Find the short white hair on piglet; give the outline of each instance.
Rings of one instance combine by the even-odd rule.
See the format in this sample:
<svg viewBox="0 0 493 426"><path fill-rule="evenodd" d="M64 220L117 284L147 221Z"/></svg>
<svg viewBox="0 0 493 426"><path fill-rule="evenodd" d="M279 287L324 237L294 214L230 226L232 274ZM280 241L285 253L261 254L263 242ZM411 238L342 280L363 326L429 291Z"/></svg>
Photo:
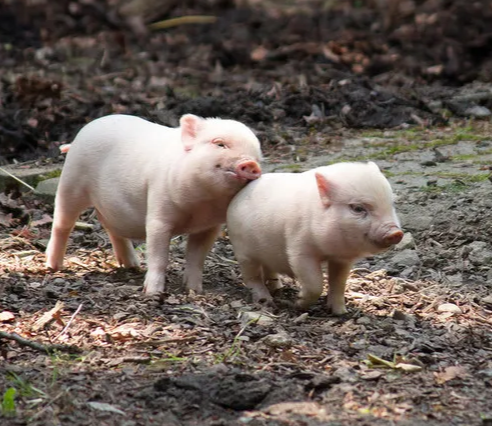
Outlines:
<svg viewBox="0 0 493 426"><path fill-rule="evenodd" d="M390 184L374 163L353 163L347 162L321 167L302 173L276 173L264 174L261 178L245 187L233 200L228 208L227 223L230 240L241 269L245 285L252 290L254 301L272 302L272 294L279 284L278 274L285 274L298 279L301 287L298 303L299 307L305 309L317 301L323 290L322 264L327 264L329 281L328 308L336 315L345 314L344 292L345 284L352 264L359 258L382 251L399 242L403 235L395 212Z"/></svg>
<svg viewBox="0 0 493 426"><path fill-rule="evenodd" d="M384 205L393 203L393 195L391 187L388 181L374 162L341 162L329 166L321 167L314 169L319 185L325 180L325 184L329 191L332 197L341 196L348 198L352 197L366 203Z"/></svg>
<svg viewBox="0 0 493 426"><path fill-rule="evenodd" d="M46 265L53 270L61 269L69 235L80 213L87 207L95 207L100 220L108 232L118 263L126 267L134 267L140 264L130 239L146 239L148 269L143 287L147 294L161 293L165 288L165 276L168 259L170 239L175 235L188 234L188 240L184 281L188 289L202 292L202 274L204 259L225 220L227 206L235 194L251 181L257 179L261 173L259 162L261 157L259 140L244 124L231 120L205 119L192 114L185 114L180 119L180 128L170 128L128 115L112 115L97 119L82 128L71 145L63 148L68 154L61 176L56 198L52 234L47 248Z"/></svg>
<svg viewBox="0 0 493 426"><path fill-rule="evenodd" d="M204 118L191 114L185 114L180 119L180 126L182 134L182 140L188 150L191 150L196 143L207 142L213 139L231 140L249 150L254 150L257 159L261 160L262 156L260 143L254 132L249 127L242 123L234 120L215 118ZM227 143L225 147L230 147Z"/></svg>

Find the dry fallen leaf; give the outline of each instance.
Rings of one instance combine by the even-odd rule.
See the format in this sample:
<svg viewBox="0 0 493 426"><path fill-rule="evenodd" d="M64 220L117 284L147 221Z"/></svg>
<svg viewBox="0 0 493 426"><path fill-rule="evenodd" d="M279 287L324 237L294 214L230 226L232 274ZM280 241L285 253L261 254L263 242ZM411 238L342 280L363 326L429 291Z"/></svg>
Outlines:
<svg viewBox="0 0 493 426"><path fill-rule="evenodd" d="M123 324L119 326L114 329L109 333L113 339L118 340L126 340L131 339L138 336L140 333L134 328L139 325L136 323L131 323L127 324Z"/></svg>
<svg viewBox="0 0 493 426"><path fill-rule="evenodd" d="M457 378L461 378L467 375L467 370L465 367L459 366L450 366L445 368L446 369L442 372L434 373L436 380L438 384L442 384L453 379Z"/></svg>
<svg viewBox="0 0 493 426"><path fill-rule="evenodd" d="M363 380L375 380L384 375L384 372L382 371L377 370L373 370L371 371L366 371L360 375Z"/></svg>
<svg viewBox="0 0 493 426"><path fill-rule="evenodd" d="M374 368L386 368L396 370L400 370L406 372L417 372L422 370L421 366L405 362L404 358L398 357L392 361L387 361L383 359L372 354L368 354L367 357L366 363L369 367Z"/></svg>
<svg viewBox="0 0 493 426"><path fill-rule="evenodd" d="M452 303L445 303L438 306L437 309L438 312L448 313L457 314L461 314L462 312L461 308L456 305Z"/></svg>
<svg viewBox="0 0 493 426"><path fill-rule="evenodd" d="M417 372L422 370L422 366L406 363L398 363L395 365L395 369L401 370L407 372Z"/></svg>
<svg viewBox="0 0 493 426"><path fill-rule="evenodd" d="M92 401L87 403L91 408L101 411L103 411L115 413L125 415L125 413L121 410L110 404L101 402Z"/></svg>
<svg viewBox="0 0 493 426"><path fill-rule="evenodd" d="M58 300L55 305L52 309L45 313L39 318L36 321L32 327L34 331L38 331L46 327L50 324L55 321L64 326L64 322L61 318L61 312L64 307L64 303Z"/></svg>
<svg viewBox="0 0 493 426"><path fill-rule="evenodd" d="M35 220L30 223L31 227L36 227L42 225L49 224L53 222L53 218L49 215L48 214L44 214L41 219Z"/></svg>
<svg viewBox="0 0 493 426"><path fill-rule="evenodd" d="M14 320L15 319L15 315L11 312L7 311L2 311L4 312L0 312L0 322L9 322Z"/></svg>
<svg viewBox="0 0 493 426"><path fill-rule="evenodd" d="M6 213L0 212L0 226L3 226L8 227L12 226L15 220L13 217L12 213L4 214Z"/></svg>

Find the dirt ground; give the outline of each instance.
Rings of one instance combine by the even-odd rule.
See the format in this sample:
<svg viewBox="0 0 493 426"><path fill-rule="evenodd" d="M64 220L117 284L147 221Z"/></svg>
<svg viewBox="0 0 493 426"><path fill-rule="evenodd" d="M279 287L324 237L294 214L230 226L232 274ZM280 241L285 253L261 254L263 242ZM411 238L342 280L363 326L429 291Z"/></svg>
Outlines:
<svg viewBox="0 0 493 426"><path fill-rule="evenodd" d="M351 274L346 295L349 313L341 318L329 315L322 299L306 313L297 312L281 302L296 300L297 284L286 278L275 309L255 306L243 285L225 229L206 261L204 295L186 295L181 286L185 239L179 236L172 243L167 292L162 300L144 298L141 291L145 271L144 246L137 246L143 267L140 272L117 269L108 238L90 210L85 212L70 239L65 271L49 274L42 265L53 212L52 201L9 187L0 197L0 333L0 387L2 425L224 425L329 425L491 425L491 116L491 6L491 2L435 1L384 2L262 2L183 2L160 15L153 12L153 20L194 14L218 16L216 23L183 25L142 35L113 2L0 2L0 164L20 163L19 169L62 163L57 146L70 141L79 127L94 118L111 113L131 113L173 127L184 112L242 120L257 132L265 155L264 171L300 171L337 161L372 159L384 170L396 193L396 205L406 236L402 244L387 253L359 261Z"/></svg>

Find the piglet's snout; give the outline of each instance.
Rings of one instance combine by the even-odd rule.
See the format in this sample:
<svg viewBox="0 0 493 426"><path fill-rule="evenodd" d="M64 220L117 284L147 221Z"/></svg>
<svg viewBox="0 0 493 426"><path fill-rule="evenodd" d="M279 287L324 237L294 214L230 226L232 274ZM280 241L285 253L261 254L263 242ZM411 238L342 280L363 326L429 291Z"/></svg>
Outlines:
<svg viewBox="0 0 493 426"><path fill-rule="evenodd" d="M404 234L403 234L402 230L401 230L397 228L392 228L382 239L382 244L387 247L397 244L402 240Z"/></svg>
<svg viewBox="0 0 493 426"><path fill-rule="evenodd" d="M262 172L260 166L256 161L252 160L244 160L237 164L235 171L238 176L245 179L250 180L254 180L260 177Z"/></svg>

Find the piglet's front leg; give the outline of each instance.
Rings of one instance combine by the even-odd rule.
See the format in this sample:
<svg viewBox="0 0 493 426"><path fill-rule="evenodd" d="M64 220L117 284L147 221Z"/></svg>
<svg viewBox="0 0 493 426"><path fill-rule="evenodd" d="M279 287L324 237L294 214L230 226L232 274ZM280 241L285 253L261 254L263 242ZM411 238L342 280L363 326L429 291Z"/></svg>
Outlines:
<svg viewBox="0 0 493 426"><path fill-rule="evenodd" d="M329 291L327 297L327 305L329 310L335 315L342 315L348 312L345 305L345 298L344 298L346 282L350 272L351 267L351 263L344 263L329 261L328 264L328 273Z"/></svg>
<svg viewBox="0 0 493 426"><path fill-rule="evenodd" d="M167 229L166 224L159 220L148 220L146 226L146 242L147 264L148 269L145 278L143 291L147 295L159 294L165 291L165 278L169 257L169 248L171 237L171 232Z"/></svg>
<svg viewBox="0 0 493 426"><path fill-rule="evenodd" d="M205 259L213 244L220 230L220 226L216 226L199 233L191 234L188 237L186 257L186 262L184 276L184 284L188 290L192 290L199 294L203 292L202 280L203 278L203 270Z"/></svg>

